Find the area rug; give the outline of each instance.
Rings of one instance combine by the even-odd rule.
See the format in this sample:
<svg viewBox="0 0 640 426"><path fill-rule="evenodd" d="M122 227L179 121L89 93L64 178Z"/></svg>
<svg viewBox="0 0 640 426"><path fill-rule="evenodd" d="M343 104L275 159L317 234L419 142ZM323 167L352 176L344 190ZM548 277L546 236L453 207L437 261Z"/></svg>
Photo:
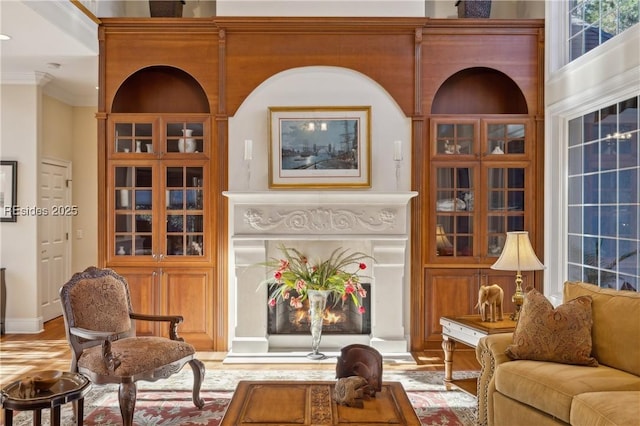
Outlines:
<svg viewBox="0 0 640 426"><path fill-rule="evenodd" d="M191 391L193 376L188 366L179 373L168 379L152 383L139 382L134 418L134 424L141 426L215 426L219 425L233 394L236 385L239 380L336 380L332 371L254 370L207 370L201 393L206 405L200 410L193 406ZM385 371L383 381L400 381L407 392L410 401L423 425L436 426L470 426L475 424L476 410L476 399L460 391L446 391L442 383L443 372L401 371ZM94 385L85 399L85 425L117 426L121 424L116 385L99 386ZM32 424L32 416L30 412L20 412L14 417L15 426L26 426ZM62 425L73 425L71 403L62 407ZM457 372L456 377L475 377L477 372ZM43 414L43 424L48 425L48 412Z"/></svg>

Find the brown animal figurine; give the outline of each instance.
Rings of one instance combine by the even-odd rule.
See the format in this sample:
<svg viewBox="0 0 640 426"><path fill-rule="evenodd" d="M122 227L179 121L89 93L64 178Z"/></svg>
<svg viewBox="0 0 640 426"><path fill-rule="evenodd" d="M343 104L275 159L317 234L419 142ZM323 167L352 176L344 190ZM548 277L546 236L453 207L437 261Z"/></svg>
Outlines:
<svg viewBox="0 0 640 426"><path fill-rule="evenodd" d="M33 377L25 377L19 382L18 389L18 393L19 397L24 399L31 398L35 397L37 392L34 379Z"/></svg>
<svg viewBox="0 0 640 426"><path fill-rule="evenodd" d="M364 407L363 399L368 397L368 388L369 386L365 378L358 376L352 376L350 377L340 378L335 384L333 397L334 401L338 404L350 407L360 408Z"/></svg>
<svg viewBox="0 0 640 426"><path fill-rule="evenodd" d="M359 376L365 378L369 386L367 389L370 396L374 397L375 393L382 390L382 376L383 372L382 361L382 355L374 348L366 345L358 344L353 344L341 348L341 355L337 357L336 372L336 378L341 378L353 376Z"/></svg>
<svg viewBox="0 0 640 426"><path fill-rule="evenodd" d="M504 293L501 287L496 284L489 286L481 286L479 290L478 302L474 308L479 308L482 321L492 322L501 321L503 320L503 301Z"/></svg>

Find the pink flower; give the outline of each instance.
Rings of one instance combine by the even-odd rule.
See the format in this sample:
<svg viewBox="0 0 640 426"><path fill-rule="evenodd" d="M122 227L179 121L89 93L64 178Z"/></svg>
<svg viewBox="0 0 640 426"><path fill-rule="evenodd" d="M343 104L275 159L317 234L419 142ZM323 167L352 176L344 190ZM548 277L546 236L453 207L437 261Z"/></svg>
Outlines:
<svg viewBox="0 0 640 426"><path fill-rule="evenodd" d="M281 271L276 271L274 274L274 278L279 281L282 277L282 275Z"/></svg>
<svg viewBox="0 0 640 426"><path fill-rule="evenodd" d="M282 259L279 261L279 265L278 269L281 271L285 270L288 268L289 264L288 260L284 259Z"/></svg>
<svg viewBox="0 0 640 426"><path fill-rule="evenodd" d="M296 283L296 291L301 292L306 286L306 285L305 281L301 280L298 280Z"/></svg>
<svg viewBox="0 0 640 426"><path fill-rule="evenodd" d="M359 285L358 288L358 295L363 298L367 296L367 292L366 291L363 287Z"/></svg>
<svg viewBox="0 0 640 426"><path fill-rule="evenodd" d="M282 295L285 300L289 299L290 295L290 292L287 290L283 292Z"/></svg>
<svg viewBox="0 0 640 426"><path fill-rule="evenodd" d="M276 300L275 298L271 298L268 303L270 305L268 306L274 307L276 304Z"/></svg>
<svg viewBox="0 0 640 426"><path fill-rule="evenodd" d="M359 265L359 269L363 270L367 268L367 267L365 263L360 263Z"/></svg>
<svg viewBox="0 0 640 426"><path fill-rule="evenodd" d="M345 293L347 294L351 294L355 292L355 288L352 284L348 283L345 287Z"/></svg>
<svg viewBox="0 0 640 426"><path fill-rule="evenodd" d="M358 312L361 314L365 313L365 308L362 306L361 305L358 309Z"/></svg>
<svg viewBox="0 0 640 426"><path fill-rule="evenodd" d="M290 301L290 305L295 308L302 308L303 305L299 297L292 297Z"/></svg>

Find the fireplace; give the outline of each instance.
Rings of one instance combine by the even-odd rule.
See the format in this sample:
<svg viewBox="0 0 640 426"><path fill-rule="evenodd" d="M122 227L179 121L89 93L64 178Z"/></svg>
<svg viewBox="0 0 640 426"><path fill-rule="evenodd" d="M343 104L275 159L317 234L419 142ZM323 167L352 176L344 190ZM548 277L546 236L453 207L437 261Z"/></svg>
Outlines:
<svg viewBox="0 0 640 426"><path fill-rule="evenodd" d="M371 285L367 283L360 283L370 297L361 298L362 305L365 309L364 313L359 313L358 308L349 300L344 303L337 297L331 294L328 298L323 321L323 335L329 335L333 334L344 335L352 334L357 335L367 335L371 333L371 312L370 293ZM308 298L300 309L293 307L285 300L279 300L274 307L268 307L267 320L267 328L269 335L309 334L310 327ZM298 297L294 290L290 297Z"/></svg>
<svg viewBox="0 0 640 426"><path fill-rule="evenodd" d="M255 266L279 256L278 247L283 244L297 249L311 257L325 258L336 248L351 249L371 256L376 260L367 264L368 295L363 300L367 315L363 316L356 312L355 318L364 322L345 329L328 325L324 327L320 350L331 352L352 343L368 344L384 354L406 354L409 347L410 302L408 253L409 227L408 201L417 194L413 192L382 193L371 191L267 191L263 192L225 192L229 205L230 262L233 272L229 285L229 351L227 358L242 358L273 354L308 352L310 335L308 323L292 326L295 314L286 304L271 312L268 303L268 287L260 284L267 278L266 267Z"/></svg>

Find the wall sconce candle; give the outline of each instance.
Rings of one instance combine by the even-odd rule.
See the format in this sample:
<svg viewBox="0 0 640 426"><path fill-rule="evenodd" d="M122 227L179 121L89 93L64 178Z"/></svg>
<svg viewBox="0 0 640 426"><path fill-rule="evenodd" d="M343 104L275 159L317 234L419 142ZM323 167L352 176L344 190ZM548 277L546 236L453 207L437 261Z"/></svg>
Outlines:
<svg viewBox="0 0 640 426"><path fill-rule="evenodd" d="M394 158L393 156L394 161L400 161L403 159L402 154L402 141L398 140L394 141Z"/></svg>
<svg viewBox="0 0 640 426"><path fill-rule="evenodd" d="M245 140L244 155L244 159L245 161L252 160L252 140Z"/></svg>

